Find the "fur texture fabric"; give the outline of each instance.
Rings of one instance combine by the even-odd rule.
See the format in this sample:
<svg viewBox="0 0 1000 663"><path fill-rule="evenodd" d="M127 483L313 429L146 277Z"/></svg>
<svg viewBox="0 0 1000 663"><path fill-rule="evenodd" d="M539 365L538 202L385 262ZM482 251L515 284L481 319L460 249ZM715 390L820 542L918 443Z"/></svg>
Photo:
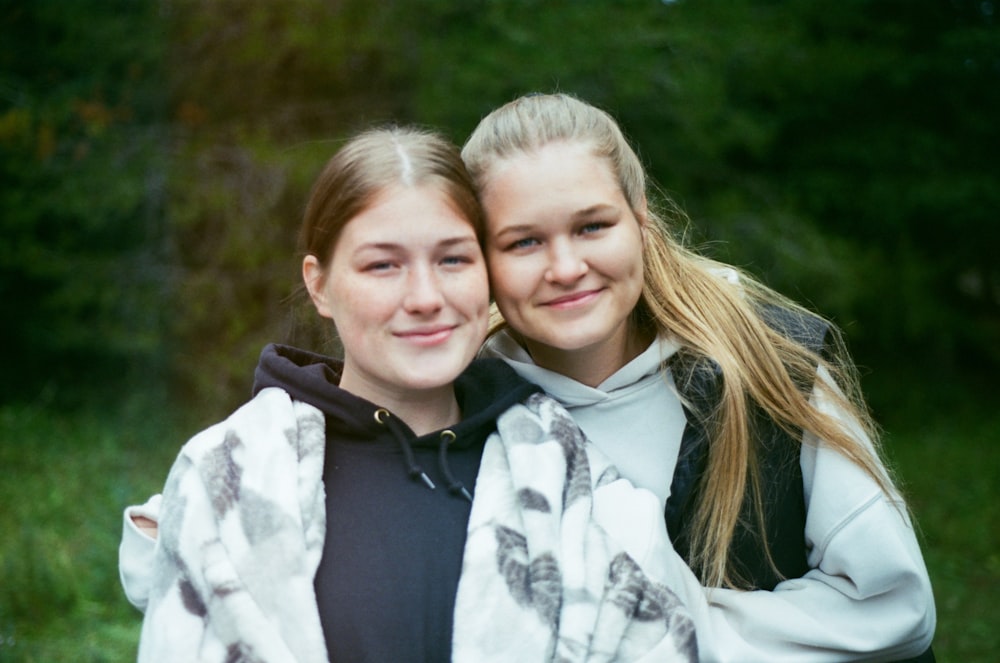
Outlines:
<svg viewBox="0 0 1000 663"><path fill-rule="evenodd" d="M658 501L651 493L632 488L598 450L588 443L566 410L552 398L536 393L523 404L510 408L498 420L498 434L488 440L478 475L456 604L452 659L457 663L495 661L623 661L692 662L698 660L695 633L690 615L673 592L649 577L639 563L648 545L630 545L627 531L619 539L609 535L610 522L601 523L601 512L620 519L644 497L651 508L645 526L654 531L664 526L658 519ZM650 538L639 531L638 541Z"/></svg>
<svg viewBox="0 0 1000 663"><path fill-rule="evenodd" d="M674 594L648 577L637 559L596 521L594 503L606 497L616 501L611 511L630 507L615 469L587 444L567 413L553 399L537 394L498 419L498 432L488 438L476 487L456 605L453 638L454 661L696 661L697 655L692 623ZM223 422L201 432L184 446L167 479L162 502L152 584L140 642L139 663L177 661L279 663L320 663L328 660L313 587L326 533L322 475L325 441L324 414L312 406L292 399L283 390L267 388Z"/></svg>

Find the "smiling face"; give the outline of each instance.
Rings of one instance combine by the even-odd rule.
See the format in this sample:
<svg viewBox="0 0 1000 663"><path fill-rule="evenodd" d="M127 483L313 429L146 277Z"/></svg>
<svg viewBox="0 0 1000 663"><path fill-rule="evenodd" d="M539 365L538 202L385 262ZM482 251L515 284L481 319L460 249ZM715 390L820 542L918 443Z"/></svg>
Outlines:
<svg viewBox="0 0 1000 663"><path fill-rule="evenodd" d="M506 321L522 338L536 363L595 386L642 350L640 339L635 338L628 322L643 288L642 229L605 160L595 157L587 144L578 142L557 142L528 153L518 153L491 166L481 196L487 219L487 255L494 298Z"/></svg>
<svg viewBox="0 0 1000 663"><path fill-rule="evenodd" d="M315 256L307 256L303 264L303 276L319 314L333 319L344 348L344 367L340 386L349 392L375 402L404 398L409 394L447 388L473 359L485 335L488 321L489 297L485 263L472 225L436 186L394 186L381 192L374 201L344 225L327 266L321 265Z"/></svg>

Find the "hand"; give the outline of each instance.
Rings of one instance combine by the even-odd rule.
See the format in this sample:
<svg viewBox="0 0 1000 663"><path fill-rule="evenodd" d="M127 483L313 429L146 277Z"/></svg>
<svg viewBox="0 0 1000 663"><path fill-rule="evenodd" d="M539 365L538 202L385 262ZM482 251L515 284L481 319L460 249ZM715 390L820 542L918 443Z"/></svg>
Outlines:
<svg viewBox="0 0 1000 663"><path fill-rule="evenodd" d="M155 540L158 535L158 522L144 516L135 515L131 516L132 522L146 535Z"/></svg>

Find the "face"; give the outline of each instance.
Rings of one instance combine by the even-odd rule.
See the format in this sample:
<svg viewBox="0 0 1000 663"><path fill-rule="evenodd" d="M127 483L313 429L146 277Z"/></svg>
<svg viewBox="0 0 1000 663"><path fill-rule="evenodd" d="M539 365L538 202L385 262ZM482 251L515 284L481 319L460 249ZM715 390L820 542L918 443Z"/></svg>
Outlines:
<svg viewBox="0 0 1000 663"><path fill-rule="evenodd" d="M544 366L547 357L553 364L571 357L587 361L605 357L627 357L630 340L629 318L639 299L643 285L642 228L605 160L594 156L588 145L577 143L552 143L538 151L508 158L490 170L482 199L488 222L487 255L494 298L509 325L522 335L536 362Z"/></svg>
<svg viewBox="0 0 1000 663"><path fill-rule="evenodd" d="M303 263L303 277L320 314L333 319L344 348L344 368L340 387L375 402L421 391L448 387L474 357L485 335L488 322L489 296L484 259L471 224L436 187L393 187L379 194L374 203L344 226L327 267L320 265L314 256L308 256Z"/></svg>

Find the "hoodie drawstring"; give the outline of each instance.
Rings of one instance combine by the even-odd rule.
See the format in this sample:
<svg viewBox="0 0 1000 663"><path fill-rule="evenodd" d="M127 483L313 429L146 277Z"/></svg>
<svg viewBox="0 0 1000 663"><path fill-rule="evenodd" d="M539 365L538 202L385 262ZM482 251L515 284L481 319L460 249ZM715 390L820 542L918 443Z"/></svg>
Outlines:
<svg viewBox="0 0 1000 663"><path fill-rule="evenodd" d="M407 467L407 474L414 480L419 479L432 490L435 490L435 485L429 477L416 462L411 447L404 431L400 430L396 418L392 416L390 412L383 408L379 408L374 414L374 418L377 423L384 425L392 432L403 453Z"/></svg>
<svg viewBox="0 0 1000 663"><path fill-rule="evenodd" d="M405 431L401 429L397 419L386 408L380 408L375 411L375 421L389 429L401 449L406 460L406 471L412 480L420 479L431 490L435 489L434 483L412 455L413 451ZM472 495L462 482L455 478L448 463L448 448L456 439L455 431L448 429L441 431L441 436L438 442L438 468L448 484L448 492L454 495L459 495L472 502Z"/></svg>
<svg viewBox="0 0 1000 663"><path fill-rule="evenodd" d="M439 468L447 483L447 488L452 495L460 495L471 503L472 501L472 496L461 481L457 480L451 473L447 458L447 449L456 439L456 434L450 430L443 430L440 435L438 462Z"/></svg>
<svg viewBox="0 0 1000 663"><path fill-rule="evenodd" d="M437 487L415 460L414 454L406 433L401 427L401 423L386 408L380 408L374 412L374 418L376 422L387 427L394 437L403 453L409 476L415 480L420 479L431 491ZM472 497L469 491L460 480L456 479L450 469L447 456L448 447L456 440L456 434L449 428L440 433L438 452L438 467L446 482L448 491L453 495L460 496L472 503Z"/></svg>

